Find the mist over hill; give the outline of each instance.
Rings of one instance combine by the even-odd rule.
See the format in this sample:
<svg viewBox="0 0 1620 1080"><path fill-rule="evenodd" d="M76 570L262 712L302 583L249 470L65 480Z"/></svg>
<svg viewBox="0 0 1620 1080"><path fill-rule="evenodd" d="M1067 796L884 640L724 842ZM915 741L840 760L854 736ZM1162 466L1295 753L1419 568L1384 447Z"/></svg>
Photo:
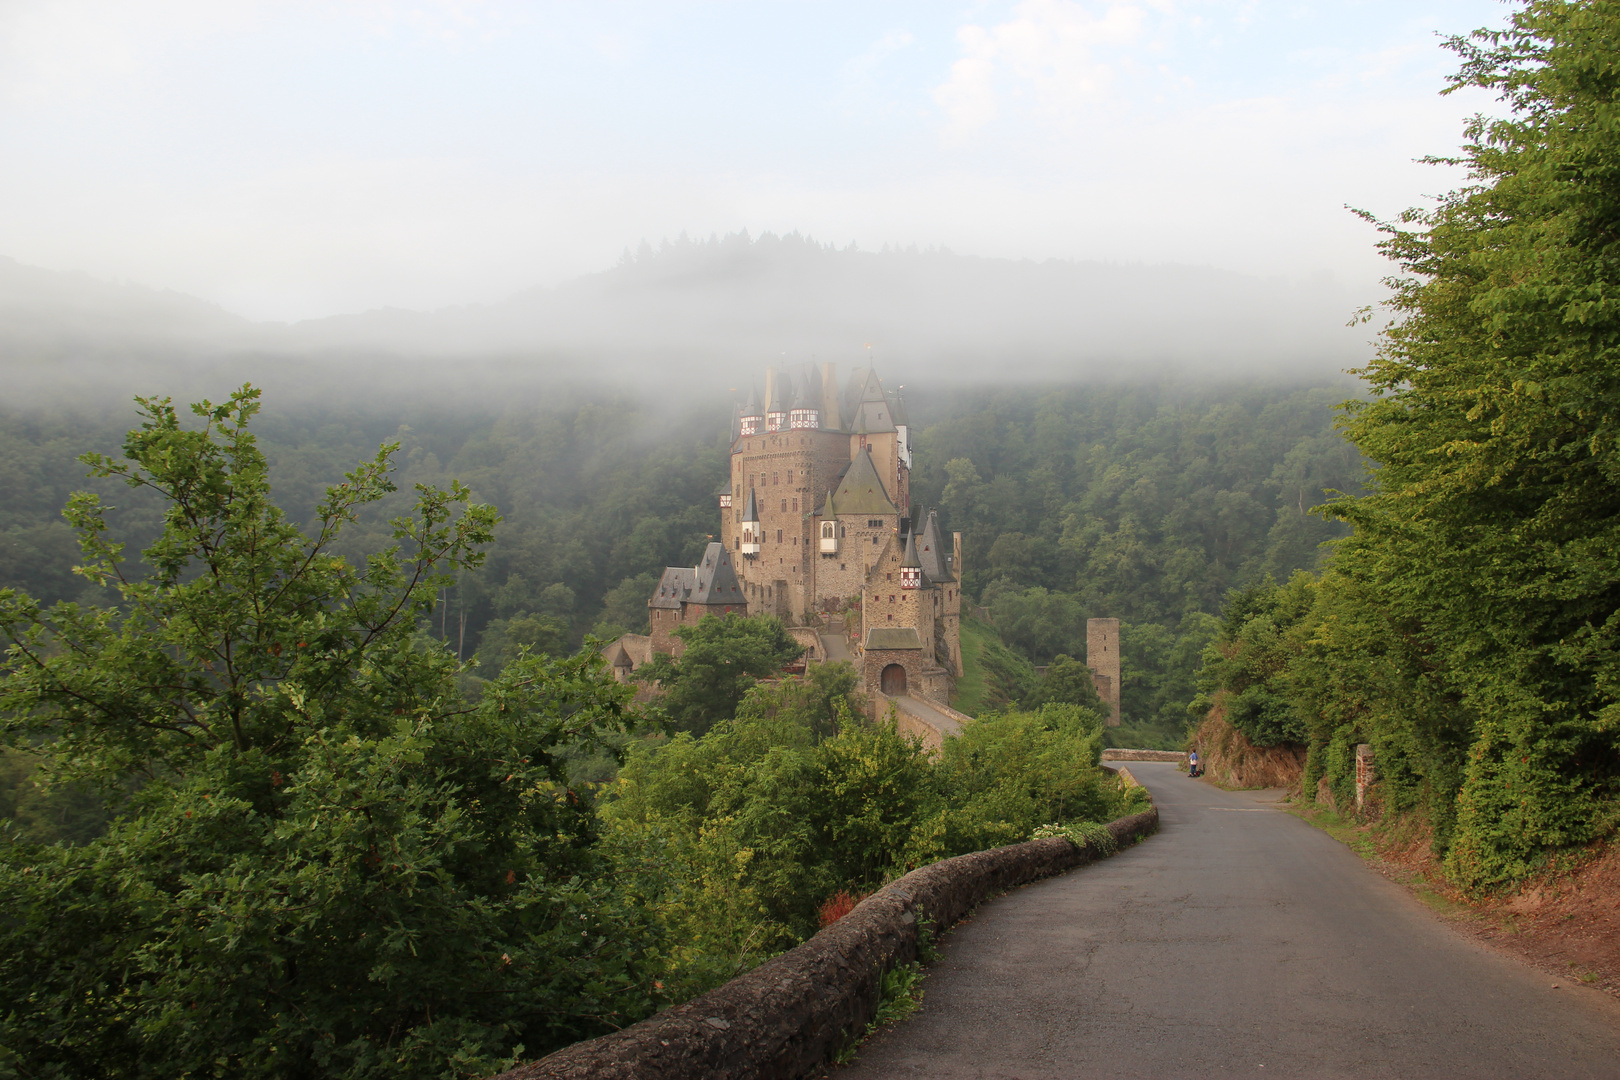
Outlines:
<svg viewBox="0 0 1620 1080"><path fill-rule="evenodd" d="M518 393L580 379L704 388L749 377L764 363L823 359L850 363L871 352L887 375L916 382L1065 381L1147 373L1200 377L1321 378L1365 359L1367 334L1344 326L1354 308L1373 299L1332 280L1263 279L1206 267L992 259L919 249L868 252L819 244L808 237L741 234L701 241L679 240L626 253L615 267L552 287L527 290L495 303L422 312L390 308L289 324L252 322L194 297L0 261L0 358L17 393L44 392L63 381L121 394L182 370L186 384L228 384L246 378L283 392L328 392L335 382L358 381L383 394L411 386L449 394Z"/></svg>

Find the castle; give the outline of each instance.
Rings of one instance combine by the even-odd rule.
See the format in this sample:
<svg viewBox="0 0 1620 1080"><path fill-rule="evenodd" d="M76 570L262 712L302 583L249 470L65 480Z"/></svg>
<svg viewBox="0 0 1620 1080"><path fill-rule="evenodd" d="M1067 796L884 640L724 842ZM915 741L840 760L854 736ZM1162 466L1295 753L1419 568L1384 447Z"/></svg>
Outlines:
<svg viewBox="0 0 1620 1080"><path fill-rule="evenodd" d="M747 401L735 410L732 426L729 482L716 491L721 526L696 567L668 567L648 603L650 630L646 650L678 655L681 643L672 632L709 614L770 614L782 618L817 660L851 660L866 692L920 698L947 706L953 682L960 674L961 534L945 535L933 510L914 520L910 498L912 454L904 403L898 391L886 391L873 368L856 371L841 391L831 362L788 370L767 369L763 399L751 387ZM617 669L639 665L624 643L609 658Z"/></svg>

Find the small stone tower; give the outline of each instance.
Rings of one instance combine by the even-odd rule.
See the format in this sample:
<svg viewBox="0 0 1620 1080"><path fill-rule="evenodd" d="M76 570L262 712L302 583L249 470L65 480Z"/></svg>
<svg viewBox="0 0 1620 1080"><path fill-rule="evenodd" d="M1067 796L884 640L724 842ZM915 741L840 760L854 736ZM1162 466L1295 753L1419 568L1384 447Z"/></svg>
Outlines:
<svg viewBox="0 0 1620 1080"><path fill-rule="evenodd" d="M1122 723L1120 707L1121 673L1119 642L1119 620L1115 618L1087 619L1087 645L1086 662L1092 673L1097 690L1108 711L1105 723L1109 726L1118 726Z"/></svg>

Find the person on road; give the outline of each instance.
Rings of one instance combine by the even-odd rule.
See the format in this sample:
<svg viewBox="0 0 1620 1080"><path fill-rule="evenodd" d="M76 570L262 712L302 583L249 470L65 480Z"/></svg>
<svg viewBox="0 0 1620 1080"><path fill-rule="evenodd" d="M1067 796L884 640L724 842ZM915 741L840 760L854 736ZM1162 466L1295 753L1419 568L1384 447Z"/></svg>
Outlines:
<svg viewBox="0 0 1620 1080"><path fill-rule="evenodd" d="M1200 775L1199 770L1199 762L1196 750L1192 750L1189 755L1189 777L1194 778Z"/></svg>

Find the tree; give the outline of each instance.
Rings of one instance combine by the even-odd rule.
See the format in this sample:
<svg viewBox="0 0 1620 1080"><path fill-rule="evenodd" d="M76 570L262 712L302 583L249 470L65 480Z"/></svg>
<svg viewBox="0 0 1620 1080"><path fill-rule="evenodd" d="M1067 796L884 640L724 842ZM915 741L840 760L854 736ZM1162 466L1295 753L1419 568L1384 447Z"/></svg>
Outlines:
<svg viewBox="0 0 1620 1080"><path fill-rule="evenodd" d="M1509 116L1471 121L1460 160L1472 182L1389 226L1382 247L1405 274L1392 281L1397 318L1365 375L1377 397L1349 408L1345 429L1376 466L1376 490L1332 508L1357 531L1340 556L1343 571L1420 642L1428 695L1449 698L1469 749L1447 867L1462 883L1484 887L1521 877L1553 850L1582 846L1608 829L1620 771L1620 562L1620 260L1620 68L1620 8L1610 2L1534 0L1513 15L1509 29L1451 41L1465 62L1452 84L1499 91ZM1411 702L1397 705L1398 723L1422 724Z"/></svg>
<svg viewBox="0 0 1620 1080"><path fill-rule="evenodd" d="M657 653L634 674L639 681L657 684L662 690L661 704L676 729L701 735L720 720L733 718L748 689L760 678L778 674L784 665L805 651L786 631L780 620L772 616L724 617L705 615L698 623L679 626L673 633L684 643L680 659Z"/></svg>
<svg viewBox="0 0 1620 1080"><path fill-rule="evenodd" d="M1049 703L1076 705L1101 717L1107 712L1098 693L1089 667L1080 661L1061 654L1053 658L1026 703L1026 708L1037 709Z"/></svg>
<svg viewBox="0 0 1620 1080"><path fill-rule="evenodd" d="M472 706L456 693L457 662L444 648L412 640L452 570L475 567L498 519L491 507L467 504L467 489L418 486L417 513L392 521L393 544L355 566L331 552L343 529L393 490L389 444L328 491L307 537L271 502L267 465L249 429L259 392L245 386L225 404L192 406L202 425L188 429L167 400L138 399L144 421L124 442L124 460L85 455L94 473L159 493L166 507L161 536L143 551L148 574L125 562L96 496L77 494L66 511L83 544L85 576L118 591L118 608L40 604L11 590L0 591L0 630L10 642L0 683L4 738L13 746L37 744L46 781L92 783L118 804L107 834L79 846L9 843L0 848L0 880L7 902L0 943L0 1070L48 1076L484 1076L513 1060L623 1023L651 1010L651 991L638 978L647 917L595 882L594 813L563 772L559 750L623 727L625 695L592 655L561 661L520 655Z"/></svg>

